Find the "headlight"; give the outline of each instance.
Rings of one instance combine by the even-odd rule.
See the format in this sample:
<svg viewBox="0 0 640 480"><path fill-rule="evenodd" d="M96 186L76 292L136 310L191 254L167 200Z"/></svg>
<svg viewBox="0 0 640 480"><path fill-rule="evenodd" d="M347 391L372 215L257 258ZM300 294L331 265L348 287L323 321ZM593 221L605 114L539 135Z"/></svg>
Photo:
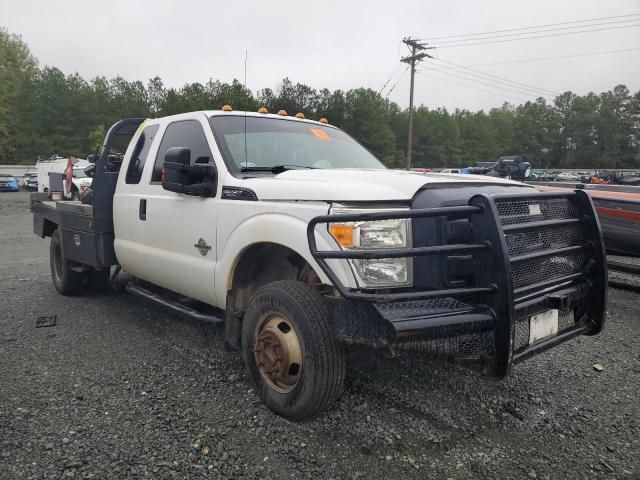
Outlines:
<svg viewBox="0 0 640 480"><path fill-rule="evenodd" d="M327 228L342 250L359 250L409 247L411 245L410 224L409 219L393 219L389 220L333 223L329 223ZM365 288L377 288L400 287L412 285L411 257L383 259L352 259L348 260L355 275L359 286ZM388 210L399 210L398 208L388 209L359 209L340 206L333 206L330 213L335 215L376 212Z"/></svg>

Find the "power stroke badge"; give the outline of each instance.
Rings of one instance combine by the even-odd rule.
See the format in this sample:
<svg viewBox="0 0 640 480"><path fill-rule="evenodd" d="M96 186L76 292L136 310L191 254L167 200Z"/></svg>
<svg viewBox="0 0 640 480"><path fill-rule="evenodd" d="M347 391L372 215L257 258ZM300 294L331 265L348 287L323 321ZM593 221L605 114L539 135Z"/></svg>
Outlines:
<svg viewBox="0 0 640 480"><path fill-rule="evenodd" d="M205 257L211 249L212 247L206 243L206 241L202 238L201 237L195 245L194 243L194 247L198 249L200 254Z"/></svg>

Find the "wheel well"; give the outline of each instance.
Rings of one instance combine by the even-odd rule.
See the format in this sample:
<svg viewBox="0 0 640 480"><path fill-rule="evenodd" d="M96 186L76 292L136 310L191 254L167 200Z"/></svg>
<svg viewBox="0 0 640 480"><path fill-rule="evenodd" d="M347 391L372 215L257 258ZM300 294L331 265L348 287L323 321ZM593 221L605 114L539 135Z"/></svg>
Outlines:
<svg viewBox="0 0 640 480"><path fill-rule="evenodd" d="M298 280L309 284L320 290L323 286L321 280L308 262L300 255L291 249L279 244L265 242L252 245L242 252L235 266L227 294L225 320L225 342L228 348L237 349L240 345L240 324L245 311L254 292L263 285L280 280Z"/></svg>
<svg viewBox="0 0 640 480"><path fill-rule="evenodd" d="M233 303L231 307L235 311L244 311L253 293L260 287L271 282L281 280L298 280L315 285L320 285L320 279L305 259L293 250L280 244L270 243L259 243L248 247L241 255L236 264L230 286L230 291Z"/></svg>

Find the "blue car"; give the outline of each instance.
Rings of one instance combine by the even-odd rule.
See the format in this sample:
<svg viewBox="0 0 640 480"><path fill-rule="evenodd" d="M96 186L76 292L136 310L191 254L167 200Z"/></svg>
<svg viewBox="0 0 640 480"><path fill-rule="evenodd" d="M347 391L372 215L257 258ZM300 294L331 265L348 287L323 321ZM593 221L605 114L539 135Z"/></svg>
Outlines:
<svg viewBox="0 0 640 480"><path fill-rule="evenodd" d="M3 175L0 175L0 191L8 191L19 192L19 182L15 177Z"/></svg>

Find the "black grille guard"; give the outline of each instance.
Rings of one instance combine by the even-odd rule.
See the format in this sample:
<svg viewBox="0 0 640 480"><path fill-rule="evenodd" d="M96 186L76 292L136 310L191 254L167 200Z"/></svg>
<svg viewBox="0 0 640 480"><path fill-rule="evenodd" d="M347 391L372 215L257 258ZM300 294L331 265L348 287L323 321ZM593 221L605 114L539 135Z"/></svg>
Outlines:
<svg viewBox="0 0 640 480"><path fill-rule="evenodd" d="M602 236L597 216L590 197L582 190L562 192L537 192L524 194L475 195L463 206L319 216L309 222L307 233L310 253L342 297L360 304L373 303L374 305L446 298L458 299L469 298L484 307L493 321L497 374L506 374L512 363L544 350L576 335L597 333L602 329L606 306L607 272ZM345 286L327 263L327 259L362 259L416 257L428 255L445 256L461 254L472 254L476 271L475 284L467 287L432 290L414 288L399 292L385 293ZM315 236L317 225L338 222L352 222L427 217L468 218L473 238L472 243L400 248L338 251L318 250ZM588 302L588 308L580 314L583 318L570 330L544 340L523 351L514 353L515 322L526 314L534 314L542 308L557 308L567 302L568 294L563 297L559 294L581 285L586 285L588 292L577 300L571 295L571 309L577 301ZM581 239L572 238L570 244L513 254L513 246L507 243L507 238L532 232L574 227L579 229ZM535 205L535 215L527 216L520 211L529 204ZM565 212L559 209L559 201L571 206ZM579 256L581 263L572 259L572 255ZM514 286L514 270L519 284ZM543 278L548 274L540 269L549 269L548 278ZM465 323L460 317L456 323ZM575 271L569 269L567 265L573 266Z"/></svg>

